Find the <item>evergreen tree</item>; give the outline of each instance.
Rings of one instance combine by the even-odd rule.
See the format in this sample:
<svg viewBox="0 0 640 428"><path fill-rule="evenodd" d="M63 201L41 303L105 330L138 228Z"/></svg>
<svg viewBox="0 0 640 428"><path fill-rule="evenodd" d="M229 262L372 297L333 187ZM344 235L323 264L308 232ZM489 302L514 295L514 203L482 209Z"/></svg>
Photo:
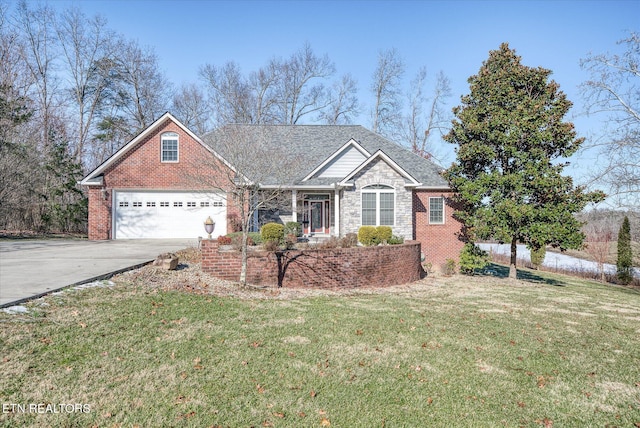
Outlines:
<svg viewBox="0 0 640 428"><path fill-rule="evenodd" d="M84 230L88 215L88 201L77 183L82 177L82 166L69 155L68 144L52 136L52 145L49 150L49 154L44 165L45 184L41 196L43 201L41 218L42 222L42 227L45 231L68 232L76 232Z"/></svg>
<svg viewBox="0 0 640 428"><path fill-rule="evenodd" d="M22 136L23 131L21 127L27 125L32 116L32 111L28 108L27 100L23 97L17 96L13 87L6 84L0 84L0 228L15 228L14 220L18 219L18 227L26 223L31 197L34 192L33 184L36 180L33 170L33 165L38 157L38 153L25 140Z"/></svg>
<svg viewBox="0 0 640 428"><path fill-rule="evenodd" d="M631 245L630 224L627 216L625 216L619 231L617 247L618 247L617 256L617 273L618 279L621 283L626 284L630 283L632 279L632 250Z"/></svg>
<svg viewBox="0 0 640 428"><path fill-rule="evenodd" d="M460 272L469 275L474 275L475 272L484 269L489 264L487 252L481 249L471 242L467 242L461 251L460 256Z"/></svg>
<svg viewBox="0 0 640 428"><path fill-rule="evenodd" d="M455 119L451 130L444 140L457 145L457 161L446 171L445 175L456 194L455 200L463 207L456 214L466 227L471 241L478 239L493 239L511 244L510 277L516 278L517 242L523 243L533 249L549 245L562 249L579 248L585 237L580 230L581 223L572 216L590 203L604 199L602 192L585 193L583 187L574 187L572 179L561 174L566 164L556 160L570 156L578 150L584 139L577 137L572 123L562 120L572 105L555 81L548 81L551 71L543 68L533 68L522 65L519 57L505 42L497 51L492 51L476 75L469 78L470 94L463 96L461 105L454 108Z"/></svg>
<svg viewBox="0 0 640 428"><path fill-rule="evenodd" d="M531 248L530 251L530 259L534 269L538 270L544 261L546 254L546 248L547 247L543 246L539 248Z"/></svg>

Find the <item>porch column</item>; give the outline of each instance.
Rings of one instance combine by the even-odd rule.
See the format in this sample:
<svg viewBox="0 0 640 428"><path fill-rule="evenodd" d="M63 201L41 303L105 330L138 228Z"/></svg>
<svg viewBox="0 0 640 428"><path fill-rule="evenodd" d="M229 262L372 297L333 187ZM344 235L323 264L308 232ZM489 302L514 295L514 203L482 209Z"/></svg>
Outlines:
<svg viewBox="0 0 640 428"><path fill-rule="evenodd" d="M292 192L292 198L291 202L292 212L292 220L293 222L297 222L297 190L293 189Z"/></svg>
<svg viewBox="0 0 640 428"><path fill-rule="evenodd" d="M258 228L259 220L258 209L254 209L252 219L252 224L250 228L251 231L258 231L259 233L259 226ZM249 202L254 208L257 200L257 194L255 193L251 193L250 202Z"/></svg>
<svg viewBox="0 0 640 428"><path fill-rule="evenodd" d="M341 235L340 232L340 199L339 192L340 188L336 185L334 188L334 235L339 237Z"/></svg>

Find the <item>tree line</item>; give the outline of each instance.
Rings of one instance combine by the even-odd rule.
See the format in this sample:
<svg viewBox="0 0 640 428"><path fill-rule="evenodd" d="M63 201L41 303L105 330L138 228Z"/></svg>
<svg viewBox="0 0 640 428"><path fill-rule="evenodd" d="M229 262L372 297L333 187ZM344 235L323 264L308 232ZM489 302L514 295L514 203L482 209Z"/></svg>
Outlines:
<svg viewBox="0 0 640 428"><path fill-rule="evenodd" d="M197 134L202 135L227 123L274 124L350 124L357 118L367 117L364 125L427 158L434 158L435 139L446 136L452 128L454 114L444 109L451 92L449 80L441 71L431 77L424 66L406 83L406 65L396 49L380 50L369 82L363 83L368 91L368 105L358 99L358 83L349 73L337 77L335 65L327 55L318 55L307 42L287 57L274 57L257 69L245 73L235 61L202 64L198 81L175 87L163 73L154 50L110 29L106 20L99 16L87 16L75 6L58 12L48 5L19 1L13 9L0 0L0 229L51 231L84 231L86 227L86 198L76 184L83 175L97 166L166 111L170 111ZM637 209L640 182L638 69L640 54L638 33L633 32L621 42L622 53L590 54L580 64L590 77L583 85L587 114L605 115L610 129L603 129L601 138L591 140L591 145L601 147L604 161L594 174L594 181L608 184L622 205Z"/></svg>
<svg viewBox="0 0 640 428"><path fill-rule="evenodd" d="M159 59L153 50L110 29L106 20L98 15L87 16L76 6L59 12L46 4L34 4L21 0L12 11L6 3L0 2L0 229L51 231L83 231L86 227L86 199L75 183L164 113L170 111L187 126L202 135L226 123L275 124L349 124L368 108L371 129L405 145L423 157L433 157L432 139L445 131L448 119L443 107L450 94L449 81L440 71L431 82L424 66L411 82L409 91L404 90L405 65L397 50L380 51L369 89L374 99L370 108L358 100L358 83L349 73L336 77L336 67L327 55L317 55L308 43L284 59L275 57L258 69L245 74L237 63L229 61L220 65L208 63L200 67L198 82L174 87L159 66Z"/></svg>

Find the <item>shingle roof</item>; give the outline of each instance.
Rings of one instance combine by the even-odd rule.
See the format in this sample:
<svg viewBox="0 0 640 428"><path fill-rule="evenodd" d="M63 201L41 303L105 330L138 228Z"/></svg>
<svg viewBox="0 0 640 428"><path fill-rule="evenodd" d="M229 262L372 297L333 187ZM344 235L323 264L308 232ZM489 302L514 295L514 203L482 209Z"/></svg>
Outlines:
<svg viewBox="0 0 640 428"><path fill-rule="evenodd" d="M352 139L356 141L371 154L381 150L409 174L426 187L448 187L448 183L440 175L442 168L432 162L417 155L403 147L359 125L227 125L227 129L232 128L238 131L239 135L259 135L268 144L279 148L279 153L286 153L299 160L291 173L294 178L292 183L286 184L305 184L312 185L331 184L337 180L326 178L311 178L303 183L302 179L306 176L330 156ZM203 137L204 142L225 159L224 146L219 143L219 138L224 134L220 131L213 131Z"/></svg>

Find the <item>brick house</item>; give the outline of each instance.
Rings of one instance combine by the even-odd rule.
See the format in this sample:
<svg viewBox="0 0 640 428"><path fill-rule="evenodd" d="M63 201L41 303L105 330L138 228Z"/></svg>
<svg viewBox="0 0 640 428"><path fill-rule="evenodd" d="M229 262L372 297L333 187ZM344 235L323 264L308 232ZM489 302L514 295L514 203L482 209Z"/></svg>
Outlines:
<svg viewBox="0 0 640 428"><path fill-rule="evenodd" d="M285 193L286 206L255 216L254 225L256 229L266 221L296 221L303 224L303 234L317 236L343 236L348 233L356 233L361 225L390 225L395 235L421 242L426 261L440 267L448 257L457 260L463 244L460 237L461 225L453 216L454 208L450 200L451 192L437 165L361 126L349 125L231 125L226 127L242 131L243 139L249 140L242 147L251 147L252 135L278 149L279 156L292 156L298 160L289 167L287 181L261 180L258 187L266 189L277 187ZM213 189L208 185L227 169L233 170L234 166L225 159L225 150L221 142L223 130L218 130L203 136L197 136L170 114L166 113L80 181L89 191L89 239L196 238L204 234L203 222L209 215L216 221L215 236L231 232L233 226L230 220L237 211L232 197L221 185ZM194 162L205 159L220 167L207 171L207 181L194 179Z"/></svg>

